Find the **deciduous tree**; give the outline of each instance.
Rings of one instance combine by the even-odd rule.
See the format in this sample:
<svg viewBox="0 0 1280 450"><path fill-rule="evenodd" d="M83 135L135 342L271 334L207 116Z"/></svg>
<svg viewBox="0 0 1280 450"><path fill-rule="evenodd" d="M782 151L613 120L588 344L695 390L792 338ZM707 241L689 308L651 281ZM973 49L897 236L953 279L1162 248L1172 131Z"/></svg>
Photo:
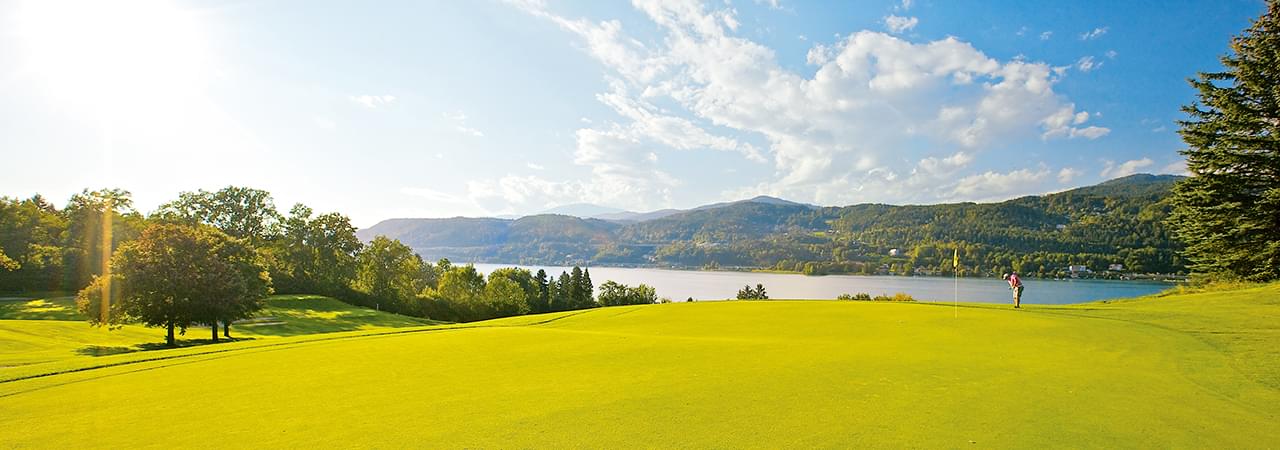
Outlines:
<svg viewBox="0 0 1280 450"><path fill-rule="evenodd" d="M270 292L269 281L265 271L245 244L213 228L178 224L156 224L147 228L139 239L123 244L112 257L113 276L96 278L90 285L79 293L77 301L80 310L95 324L106 325L135 321L167 329L166 343L171 346L176 344L175 332L199 322L211 324L215 341L219 320L226 323L249 315L261 308L263 298ZM101 294L111 292L107 315L101 312Z"/></svg>

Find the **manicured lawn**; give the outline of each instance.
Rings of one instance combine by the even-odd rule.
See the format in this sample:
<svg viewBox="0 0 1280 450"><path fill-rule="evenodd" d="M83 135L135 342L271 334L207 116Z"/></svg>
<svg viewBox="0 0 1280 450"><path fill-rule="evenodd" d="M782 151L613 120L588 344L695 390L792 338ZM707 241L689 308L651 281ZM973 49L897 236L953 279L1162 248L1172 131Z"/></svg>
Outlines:
<svg viewBox="0 0 1280 450"><path fill-rule="evenodd" d="M141 446L558 448L687 447L1195 447L1280 447L1280 284L1246 290L1021 310L991 305L962 305L956 318L952 305L815 301L705 302L608 308L460 325L312 335L102 357L121 358L151 353L176 357L0 383L0 414L10 432L0 433L0 447L132 447Z"/></svg>
<svg viewBox="0 0 1280 450"><path fill-rule="evenodd" d="M164 333L162 329L130 325L111 331L90 326L77 311L73 297L61 297L0 300L0 380L6 379L6 373L13 368L44 363L63 363L80 359L92 360L104 356L163 348ZM232 327L232 336L239 340L270 338L350 331L373 331L390 328L428 325L436 322L356 307L331 298L312 295L278 295L270 297L258 318L250 322ZM206 328L192 328L181 338L179 344L186 346L210 343L210 330Z"/></svg>

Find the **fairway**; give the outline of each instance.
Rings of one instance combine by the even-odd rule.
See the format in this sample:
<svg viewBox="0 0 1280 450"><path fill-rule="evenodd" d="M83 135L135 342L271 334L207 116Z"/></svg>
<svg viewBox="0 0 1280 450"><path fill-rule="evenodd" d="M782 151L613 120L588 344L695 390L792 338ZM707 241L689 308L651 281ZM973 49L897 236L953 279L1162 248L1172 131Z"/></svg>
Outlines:
<svg viewBox="0 0 1280 450"><path fill-rule="evenodd" d="M145 354L144 350L163 348L164 330L129 324L112 331L90 326L76 309L74 298L65 296L32 299L0 299L0 381L32 373L41 373L46 366L75 367L91 366L106 356L134 353ZM364 331L369 332L394 328L419 326L437 323L430 320L391 314L354 306L332 298L314 295L275 295L267 299L257 318L232 328L232 336L239 341L255 341L280 337L303 336L320 333ZM208 344L210 337L209 328L190 328L180 341L180 345Z"/></svg>
<svg viewBox="0 0 1280 450"><path fill-rule="evenodd" d="M1246 290L1018 310L992 305L962 305L957 312L950 305L817 301L706 302L604 308L375 335L315 340L217 353L184 356L0 383L0 415L6 423L0 447L331 447L335 446L489 448L530 447L942 447L1274 447L1280 444L1280 365L1280 284Z"/></svg>

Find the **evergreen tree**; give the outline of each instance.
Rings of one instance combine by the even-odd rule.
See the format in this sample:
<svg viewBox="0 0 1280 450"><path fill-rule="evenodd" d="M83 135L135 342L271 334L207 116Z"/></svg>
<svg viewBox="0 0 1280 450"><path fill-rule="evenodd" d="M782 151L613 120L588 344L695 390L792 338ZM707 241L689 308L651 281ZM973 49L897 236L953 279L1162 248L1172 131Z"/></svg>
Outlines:
<svg viewBox="0 0 1280 450"><path fill-rule="evenodd" d="M583 290L582 292L583 282L582 277L583 273L580 267L574 266L570 274L568 292L568 296L570 303L570 309L576 309L583 308Z"/></svg>
<svg viewBox="0 0 1280 450"><path fill-rule="evenodd" d="M562 311L571 309L571 281L570 276L567 272L562 272L558 280L555 284L552 301L552 311Z"/></svg>
<svg viewBox="0 0 1280 450"><path fill-rule="evenodd" d="M1170 225L1186 246L1184 254L1194 271L1221 276L1259 281L1280 278L1280 1L1268 0L1266 13L1230 43L1230 52L1221 58L1226 71L1200 74L1190 82L1198 91L1199 101L1182 108L1191 118L1180 122L1180 134L1189 147L1181 152L1187 157L1188 170L1194 175L1175 185Z"/></svg>
<svg viewBox="0 0 1280 450"><path fill-rule="evenodd" d="M587 308L596 306L594 295L594 287L590 277L589 268L583 270L583 274L580 287L579 288L580 294L583 296L581 304L583 308Z"/></svg>
<svg viewBox="0 0 1280 450"><path fill-rule="evenodd" d="M537 308L533 311L539 313L549 311L550 303L550 294L549 283L553 283L555 280L548 280L548 276L544 269L539 269L536 274L535 279L538 289L538 297Z"/></svg>

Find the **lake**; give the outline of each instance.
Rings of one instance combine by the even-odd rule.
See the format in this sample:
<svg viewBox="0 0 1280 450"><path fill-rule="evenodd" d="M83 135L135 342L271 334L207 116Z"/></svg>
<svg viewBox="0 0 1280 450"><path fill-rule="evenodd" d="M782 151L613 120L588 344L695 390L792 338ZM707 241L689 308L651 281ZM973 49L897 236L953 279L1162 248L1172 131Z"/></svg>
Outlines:
<svg viewBox="0 0 1280 450"><path fill-rule="evenodd" d="M641 268L590 267L591 277L596 287L608 280L633 286L643 283L654 287L660 297L667 297L675 301L683 301L689 297L699 300L715 300L733 298L742 286L763 283L770 298L783 299L833 299L843 293L891 294L902 292L922 301L952 301L957 292L960 302L1012 303L1011 295L1006 282L995 278L960 278L958 283L951 278L937 277L866 276L850 275L808 276L797 274L677 270ZM1090 280L1047 280L1024 278L1023 302L1033 304L1072 304L1107 299L1143 296L1159 292L1170 287L1170 283L1130 281ZM570 271L568 267L527 266L504 264L475 264L477 270L486 274L501 267L521 267L535 272L542 268L553 276Z"/></svg>

